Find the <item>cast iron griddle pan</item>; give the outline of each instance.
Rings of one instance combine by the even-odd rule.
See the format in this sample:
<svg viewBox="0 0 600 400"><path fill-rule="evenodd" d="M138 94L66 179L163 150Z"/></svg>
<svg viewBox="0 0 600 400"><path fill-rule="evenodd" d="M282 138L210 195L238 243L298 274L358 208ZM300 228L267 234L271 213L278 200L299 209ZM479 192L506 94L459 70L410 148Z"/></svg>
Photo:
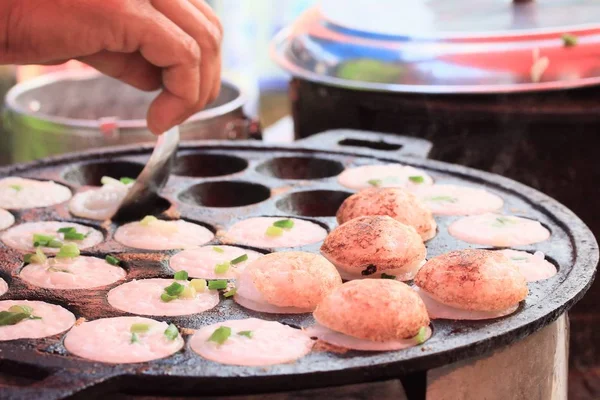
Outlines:
<svg viewBox="0 0 600 400"><path fill-rule="evenodd" d="M327 132L289 145L270 145L259 142L188 142L180 146L175 172L161 194L164 199L156 203L156 214L167 219L178 217L205 225L218 234L213 244L219 244L219 234L239 220L254 216L293 216L311 220L331 230L336 226L334 215L338 207L351 192L338 184L336 177L344 168L368 164L399 162L425 169L438 182L484 187L505 199L504 212L538 220L552 231L550 240L519 249L544 252L559 268L558 274L550 279L529 284L530 294L516 313L503 319L469 322L433 321L434 336L423 345L396 352L348 352L344 354L314 352L295 363L264 368L229 366L202 359L187 347L169 358L142 364L114 365L91 362L68 354L62 344L64 334L37 340L20 340L0 343L0 373L12 384L0 389L1 398L50 399L78 395L85 398L115 390L138 395L184 395L205 396L262 393L278 390L295 390L392 379L486 353L521 339L549 324L581 298L593 280L598 259L597 243L588 228L569 210L549 197L509 179L459 166L425 159L431 147L430 143L419 139L343 130ZM151 147L130 146L75 154L0 169L0 177L11 175L54 180L68 186L75 191L86 185L98 185L102 175L136 177L151 152ZM11 288L1 299L42 300L64 306L80 318L94 319L128 314L111 308L106 299L107 292L124 281L96 290L46 290L31 286L18 278L23 256L0 244L0 272ZM111 239L117 226L73 218L64 204L52 208L15 212L17 224L27 221L60 220L83 223L101 230L106 238L102 244L81 253L102 257L110 253L121 258L128 273L126 280L155 277L172 278L167 259L175 252L150 252L125 248ZM245 317L259 317L305 328L314 322L310 314L287 316L257 313L240 308L230 299L222 298L218 307L198 315L157 319L175 323L178 327L195 329L207 324ZM448 236L447 227L457 217L437 217L439 234L427 243L429 257L472 246ZM296 249L317 253L321 243ZM257 249L266 253L274 249Z"/></svg>

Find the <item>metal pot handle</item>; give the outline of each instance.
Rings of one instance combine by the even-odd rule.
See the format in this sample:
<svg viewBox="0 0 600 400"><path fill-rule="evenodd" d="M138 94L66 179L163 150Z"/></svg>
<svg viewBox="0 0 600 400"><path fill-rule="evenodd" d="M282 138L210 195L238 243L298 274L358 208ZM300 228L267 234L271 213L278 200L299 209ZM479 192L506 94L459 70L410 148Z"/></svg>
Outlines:
<svg viewBox="0 0 600 400"><path fill-rule="evenodd" d="M368 131L344 129L337 129L335 130L330 130L307 137L299 140L299 144L313 145L325 149L333 149L337 151L351 150L353 152L365 153L367 155L371 155L376 152L383 156L395 156L419 158L427 158L433 146L431 142L424 139L399 135Z"/></svg>

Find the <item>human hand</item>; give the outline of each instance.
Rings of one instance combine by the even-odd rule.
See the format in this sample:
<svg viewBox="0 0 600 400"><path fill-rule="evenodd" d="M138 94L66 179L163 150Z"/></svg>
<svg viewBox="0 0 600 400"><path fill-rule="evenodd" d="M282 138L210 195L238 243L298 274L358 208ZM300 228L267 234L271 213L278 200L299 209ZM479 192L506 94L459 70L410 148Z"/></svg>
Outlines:
<svg viewBox="0 0 600 400"><path fill-rule="evenodd" d="M0 63L21 64L59 64L74 58L85 63L108 75L143 90L163 89L148 110L147 120L149 129L155 134L159 134L180 123L215 99L219 93L221 65L220 49L222 34L222 27L216 15L203 0L0 0Z"/></svg>

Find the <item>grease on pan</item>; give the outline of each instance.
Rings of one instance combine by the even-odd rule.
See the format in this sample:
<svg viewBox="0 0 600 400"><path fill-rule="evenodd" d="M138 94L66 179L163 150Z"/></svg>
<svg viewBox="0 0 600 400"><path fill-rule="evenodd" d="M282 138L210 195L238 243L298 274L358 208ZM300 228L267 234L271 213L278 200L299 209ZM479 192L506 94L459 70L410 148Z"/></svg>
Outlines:
<svg viewBox="0 0 600 400"><path fill-rule="evenodd" d="M19 275L23 280L33 285L44 288L53 289L86 289L100 287L108 285L118 281L126 276L126 272L122 268L108 264L104 259L94 257L80 256L75 258L55 258L49 259L43 264L30 263L22 269Z"/></svg>
<svg viewBox="0 0 600 400"><path fill-rule="evenodd" d="M493 212L502 208L504 203L502 198L484 189L448 184L437 184L430 186L421 186L414 189L414 193L435 215L475 215Z"/></svg>
<svg viewBox="0 0 600 400"><path fill-rule="evenodd" d="M0 209L0 231L6 229L10 227L15 223L15 219L13 215L9 212L3 209Z"/></svg>
<svg viewBox="0 0 600 400"><path fill-rule="evenodd" d="M398 164L382 164L378 165L368 165L350 168L343 171L338 177L338 182L343 186L356 190L364 189L375 186L382 187L393 187L414 188L423 185L431 185L434 181L425 171L410 166L406 166Z"/></svg>
<svg viewBox="0 0 600 400"><path fill-rule="evenodd" d="M157 220L146 224L139 222L132 222L124 225L118 228L114 236L116 241L128 247L147 250L171 250L188 248L202 245L210 241L214 238L214 234L206 228L200 225L181 220L170 221Z"/></svg>
<svg viewBox="0 0 600 400"><path fill-rule="evenodd" d="M55 335L65 331L72 327L76 321L75 317L71 312L60 306L40 301L16 300L5 300L0 302L0 311L6 311L11 307L17 305L23 305L31 307L33 310L32 315L41 319L26 319L14 325L0 326L0 341L20 339L36 339Z"/></svg>
<svg viewBox="0 0 600 400"><path fill-rule="evenodd" d="M241 221L233 225L225 234L224 239L228 242L237 243L262 248L298 247L319 242L323 240L327 235L327 231L318 224L301 219L281 217L256 217ZM270 236L266 233L268 228L278 221L288 219L293 221L294 226L290 229L283 229L282 234L278 236Z"/></svg>
<svg viewBox="0 0 600 400"><path fill-rule="evenodd" d="M65 337L64 344L67 351L77 356L94 361L117 364L146 362L167 357L179 351L184 346L184 341L179 333L173 340L166 336L165 332L169 325L165 322L160 322L152 319L134 316L107 318L86 322L74 327ZM132 339L131 327L135 324L148 325L148 332L137 333L135 339Z"/></svg>
<svg viewBox="0 0 600 400"><path fill-rule="evenodd" d="M215 246L205 246L200 248L184 250L170 258L169 265L175 271L185 270L190 277L208 279L235 279L244 268L255 260L263 255L255 251L233 246L223 245L217 245ZM247 254L247 260L232 264L228 270L224 273L216 273L215 270L216 265L232 261Z"/></svg>
<svg viewBox="0 0 600 400"><path fill-rule="evenodd" d="M202 357L223 364L246 366L266 366L293 362L309 353L315 342L302 330L292 328L275 321L268 321L252 318L239 320L231 320L206 326L199 329L190 340L190 348ZM231 335L221 344L208 340L219 327L226 327L231 329ZM247 332L241 335L240 332Z"/></svg>
<svg viewBox="0 0 600 400"><path fill-rule="evenodd" d="M104 240L103 234L99 231L93 228L83 225L69 222L49 221L43 222L29 222L12 227L3 233L0 237L3 242L9 247L24 252L30 252L35 251L33 240L34 234L42 234L55 237L65 243L75 243L79 249L86 249L97 245ZM73 227L80 233L87 235L83 240L64 240L64 234L58 232L59 229ZM55 254L59 249L43 247L44 253Z"/></svg>
<svg viewBox="0 0 600 400"><path fill-rule="evenodd" d="M547 240L550 236L550 232L542 224L537 221L520 217L503 215L490 213L480 215L465 217L456 221L449 226L448 230L451 235L457 239L473 244L486 245L498 247L508 247L529 245Z"/></svg>
<svg viewBox="0 0 600 400"><path fill-rule="evenodd" d="M70 190L66 187L51 181L41 181L16 177L7 177L0 180L0 208L14 210L47 207L59 204L68 201L72 195Z"/></svg>

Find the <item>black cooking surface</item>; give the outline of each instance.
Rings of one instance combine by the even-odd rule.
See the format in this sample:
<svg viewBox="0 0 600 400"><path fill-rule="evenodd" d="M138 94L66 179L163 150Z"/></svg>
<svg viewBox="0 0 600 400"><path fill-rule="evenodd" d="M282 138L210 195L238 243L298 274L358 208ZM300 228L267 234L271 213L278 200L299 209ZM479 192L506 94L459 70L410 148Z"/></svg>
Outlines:
<svg viewBox="0 0 600 400"><path fill-rule="evenodd" d="M229 366L203 359L185 346L183 350L168 358L147 363L115 366L87 361L67 354L62 344L63 334L39 340L23 340L0 343L0 372L26 377L25 382L1 393L18 398L56 398L75 393L97 393L108 387L118 387L131 393L215 395L250 393L329 386L387 379L439 366L472 356L483 354L527 336L553 321L580 299L591 283L598 260L597 244L591 232L573 213L547 196L508 179L463 167L420 158L427 155L430 146L425 141L388 135L363 134L355 131L331 131L291 145L271 146L257 142L191 142L180 146L178 167L162 193L165 200L156 206L165 218L181 218L207 226L218 234L213 244L219 243L220 234L238 221L253 216L291 216L309 219L332 230L336 225L334 215L339 205L352 192L337 183L336 176L343 168L374 163L400 162L424 169L438 182L483 187L505 199L503 212L538 220L552 231L551 239L538 244L516 248L532 252L541 251L559 267L558 274L550 279L529 284L530 294L515 314L502 319L487 321L432 321L434 336L423 345L396 352L351 352L344 353L314 352L295 363L262 368ZM23 166L0 168L0 177L11 175L54 180L77 190L83 185L98 185L101 175L135 176L149 156L150 148L137 146L65 156ZM0 274L9 282L10 290L2 299L42 300L64 306L78 317L92 319L129 314L110 308L106 299L107 292L124 281L96 290L47 290L31 286L17 278L22 256L0 244ZM174 252L151 252L128 249L112 240L116 225L103 225L72 217L64 204L49 209L16 212L17 223L42 220L62 220L83 223L102 230L106 241L81 253L102 257L109 253L121 258L128 273L126 280L155 277L172 277L167 261ZM153 318L175 323L179 328L196 329L204 325L236 318L253 317L280 321L300 328L313 324L312 315L285 316L253 312L240 307L230 299L221 298L219 306L202 314L185 317ZM459 217L437 217L438 235L427 243L428 257L473 246L449 237L446 227ZM317 252L321 243L295 249ZM256 249L265 253L274 249Z"/></svg>

